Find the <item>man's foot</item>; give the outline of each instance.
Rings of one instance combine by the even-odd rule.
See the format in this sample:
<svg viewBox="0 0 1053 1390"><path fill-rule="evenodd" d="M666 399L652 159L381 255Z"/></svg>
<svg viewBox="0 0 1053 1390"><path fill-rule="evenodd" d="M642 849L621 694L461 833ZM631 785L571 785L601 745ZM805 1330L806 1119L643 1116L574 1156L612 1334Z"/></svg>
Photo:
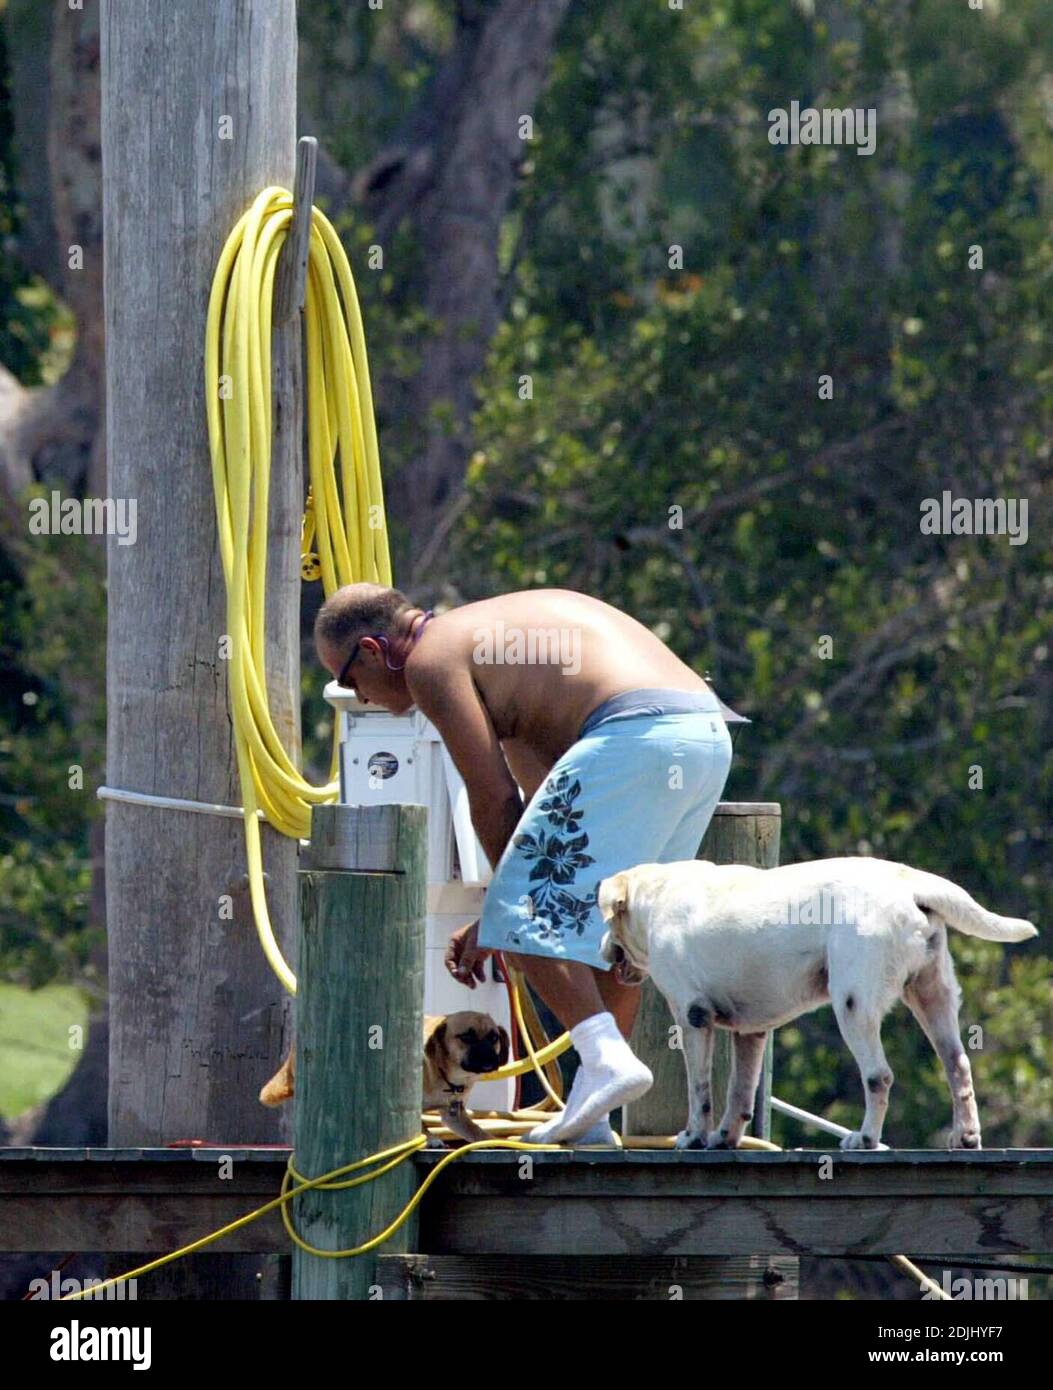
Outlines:
<svg viewBox="0 0 1053 1390"><path fill-rule="evenodd" d="M592 1015L571 1030L571 1037L582 1060L564 1110L556 1117L524 1135L526 1142L554 1144L584 1141L584 1136L606 1119L611 1111L638 1098L649 1090L653 1082L653 1074L635 1055L619 1032L611 1013Z"/></svg>
<svg viewBox="0 0 1053 1390"><path fill-rule="evenodd" d="M606 1116L570 1143L572 1147L587 1147L591 1146L615 1148L621 1147L618 1137L610 1124Z"/></svg>
<svg viewBox="0 0 1053 1390"><path fill-rule="evenodd" d="M637 1099L648 1091L653 1083L653 1075L643 1063L633 1057L634 1066L586 1077L580 1104L573 1108L569 1101L567 1107L559 1116L527 1133L523 1138L530 1143L559 1144L573 1141L584 1142L584 1136L602 1122L606 1123L606 1131L613 1135L606 1118L612 1110ZM604 1140L587 1142L608 1142Z"/></svg>

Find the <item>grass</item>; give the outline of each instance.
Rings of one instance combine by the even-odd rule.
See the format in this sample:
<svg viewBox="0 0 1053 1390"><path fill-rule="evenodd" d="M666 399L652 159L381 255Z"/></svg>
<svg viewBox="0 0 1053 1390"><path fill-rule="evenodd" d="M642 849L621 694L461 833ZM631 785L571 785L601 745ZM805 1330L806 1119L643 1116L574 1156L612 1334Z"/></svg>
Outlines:
<svg viewBox="0 0 1053 1390"><path fill-rule="evenodd" d="M80 1056L77 1046L70 1041L78 1036L70 1030L80 1026L80 1046L87 1039L88 1001L78 987L67 985L51 985L34 991L0 982L0 1117L10 1120L57 1093L71 1074Z"/></svg>

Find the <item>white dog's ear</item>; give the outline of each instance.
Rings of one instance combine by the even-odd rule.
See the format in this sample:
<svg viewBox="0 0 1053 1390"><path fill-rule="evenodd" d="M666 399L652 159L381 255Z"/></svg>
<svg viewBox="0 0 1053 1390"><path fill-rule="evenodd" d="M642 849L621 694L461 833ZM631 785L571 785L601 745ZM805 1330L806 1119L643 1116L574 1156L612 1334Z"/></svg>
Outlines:
<svg viewBox="0 0 1053 1390"><path fill-rule="evenodd" d="M623 871L603 880L600 886L598 896L598 906L604 921L609 922L616 916L626 911L628 906L629 878L628 872Z"/></svg>

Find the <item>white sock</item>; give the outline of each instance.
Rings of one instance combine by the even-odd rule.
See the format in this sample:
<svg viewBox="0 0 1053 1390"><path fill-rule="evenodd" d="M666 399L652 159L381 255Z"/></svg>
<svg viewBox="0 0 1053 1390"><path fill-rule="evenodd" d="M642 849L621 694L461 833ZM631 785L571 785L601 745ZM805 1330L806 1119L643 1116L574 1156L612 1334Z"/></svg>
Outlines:
<svg viewBox="0 0 1053 1390"><path fill-rule="evenodd" d="M620 1147L618 1137L609 1122L608 1117L603 1117L586 1131L569 1142L571 1147L587 1147L591 1146L604 1147L615 1149Z"/></svg>
<svg viewBox="0 0 1053 1390"><path fill-rule="evenodd" d="M618 1140L607 1116L603 1116L588 1129L572 1141L574 1146L600 1146L618 1148ZM566 1108L572 1106L576 1109L580 1102L582 1090L583 1070L579 1065L565 1103Z"/></svg>
<svg viewBox="0 0 1053 1390"><path fill-rule="evenodd" d="M632 1052L619 1030L612 1014L606 1011L587 1018L570 1030L571 1039L579 1054L581 1064L563 1112L552 1120L530 1131L524 1138L530 1143L561 1143L579 1140L614 1109L639 1097L653 1085L653 1074Z"/></svg>

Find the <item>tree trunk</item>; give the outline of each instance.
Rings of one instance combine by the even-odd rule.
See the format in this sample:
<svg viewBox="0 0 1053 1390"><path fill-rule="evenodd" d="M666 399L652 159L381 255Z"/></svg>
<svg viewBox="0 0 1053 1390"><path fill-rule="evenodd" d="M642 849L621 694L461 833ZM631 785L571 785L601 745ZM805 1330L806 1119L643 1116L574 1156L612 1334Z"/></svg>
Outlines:
<svg viewBox="0 0 1053 1390"><path fill-rule="evenodd" d="M26 389L0 366L0 500L0 542L18 567L25 552L25 513L14 503L32 480L50 482L68 494L106 495L104 439L100 428L103 406L103 291L101 156L99 132L99 18L97 5L71 11L66 0L52 0L50 15L37 3L15 0L7 16L15 145L19 166L19 184L25 210L17 249L27 268L43 276L71 310L77 324L77 342L70 368L54 386ZM50 32L50 57L45 47Z"/></svg>
<svg viewBox="0 0 1053 1390"><path fill-rule="evenodd" d="M222 571L217 544L203 392L203 339L210 284L224 240L256 193L271 182L292 186L296 131L296 0L183 0L175 7L105 0L102 7L108 437L111 494L138 500L138 543L109 546L108 781L114 787L236 806L241 804L221 639L227 631ZM106 857L110 970L110 1145L126 1146L199 1138L215 1143L276 1142L280 1120L256 1099L285 1044L291 1003L267 965L254 932L245 871L244 832L240 820L108 803ZM288 397L276 400L270 526L267 676L277 726L288 740L298 730L298 549L301 500L299 356L287 343L275 373ZM278 938L288 956L294 940L296 842L264 829L268 899ZM151 1275L148 1296L252 1296L252 1260L227 1261L215 1287L181 1261L169 1279ZM233 900L233 921L220 917L223 898Z"/></svg>
<svg viewBox="0 0 1053 1390"><path fill-rule="evenodd" d="M520 118L533 115L547 72L555 35L568 0L515 0L500 7L487 25L470 66L459 123L451 138L439 176L422 209L423 262L429 269L423 307L436 323L437 336L428 343L414 391L416 418L428 421L424 451L414 468L414 487L407 495L411 515L420 512L420 527L411 534L425 537L434 523L435 511L447 502L462 482L469 445L470 418L475 406L475 378L481 368L498 322L498 235L521 163L532 146L520 134ZM456 423L452 432L429 412L448 403ZM485 89L490 99L481 103L476 97Z"/></svg>
<svg viewBox="0 0 1053 1390"><path fill-rule="evenodd" d="M387 147L364 169L345 181L326 159L320 160L319 186L336 212L349 197L358 201L383 246L406 219L419 235L421 276L413 297L433 320L435 333L422 344L420 373L406 385L381 380L378 391L381 420L394 415L422 423L421 448L400 476L398 519L407 529L414 560L419 560L444 508L461 487L470 446L470 419L476 403L475 384L499 319L498 235L511 202L520 166L533 147L520 131L521 117L536 118L536 106L548 73L559 28L570 0L459 0L453 41L424 94ZM426 576L410 577L418 597L427 597ZM321 93L310 102L321 112L329 107Z"/></svg>

